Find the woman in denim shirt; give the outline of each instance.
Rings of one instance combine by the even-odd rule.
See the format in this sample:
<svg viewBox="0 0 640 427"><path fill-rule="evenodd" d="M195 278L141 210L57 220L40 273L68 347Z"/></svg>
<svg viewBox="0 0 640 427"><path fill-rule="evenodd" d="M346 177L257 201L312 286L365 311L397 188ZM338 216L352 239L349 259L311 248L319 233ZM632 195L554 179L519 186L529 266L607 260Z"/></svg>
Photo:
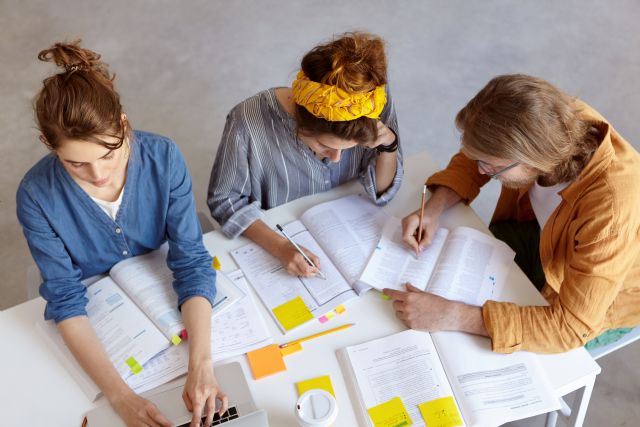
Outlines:
<svg viewBox="0 0 640 427"><path fill-rule="evenodd" d="M171 140L157 135L131 130L113 85L113 78L96 53L82 48L77 43L58 44L39 53L39 59L54 62L65 70L44 80L43 86L34 103L41 140L51 151L24 176L17 193L17 213L30 249L44 279L39 291L47 303L44 317L55 321L64 340L78 362L105 394L111 404L128 425L171 425L153 404L134 393L119 376L104 351L86 316L86 289L80 280L107 271L118 261L156 249L165 241L170 242L167 263L174 275L174 287L189 336L189 366L184 398L187 407L194 412L192 425L199 425L201 415L207 410L209 421L213 417L216 397L222 401L221 412L227 409L226 397L218 388L211 361L211 304L215 295L215 273L211 266L211 258L203 245L189 175L182 155Z"/></svg>

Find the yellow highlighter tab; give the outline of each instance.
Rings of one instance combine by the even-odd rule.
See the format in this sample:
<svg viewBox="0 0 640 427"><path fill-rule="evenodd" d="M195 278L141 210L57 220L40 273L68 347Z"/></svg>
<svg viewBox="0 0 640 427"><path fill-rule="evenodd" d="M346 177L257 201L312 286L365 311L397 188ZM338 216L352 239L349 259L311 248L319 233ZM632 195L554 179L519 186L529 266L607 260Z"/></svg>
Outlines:
<svg viewBox="0 0 640 427"><path fill-rule="evenodd" d="M313 316L305 303L300 296L299 296L279 306L272 309L275 316L284 329L288 331L314 318Z"/></svg>
<svg viewBox="0 0 640 427"><path fill-rule="evenodd" d="M464 424L461 417L454 400L452 396L449 396L437 399L417 405L426 423L430 427L450 427L463 426Z"/></svg>
<svg viewBox="0 0 640 427"><path fill-rule="evenodd" d="M179 345L181 342L182 341L180 337L176 335L174 335L171 337L171 341L173 345Z"/></svg>
<svg viewBox="0 0 640 427"><path fill-rule="evenodd" d="M248 361L254 377L256 380L272 374L286 370L286 366L280 349L277 344L273 344L247 353Z"/></svg>
<svg viewBox="0 0 640 427"><path fill-rule="evenodd" d="M367 411L375 427L404 427L414 425L400 397L396 397L386 402L370 408Z"/></svg>
<svg viewBox="0 0 640 427"><path fill-rule="evenodd" d="M133 373L135 375L139 374L143 369L141 365L138 362L138 361L132 356L125 360L125 362L129 367Z"/></svg>
<svg viewBox="0 0 640 427"><path fill-rule="evenodd" d="M331 381L330 376L326 375L296 383L299 397L305 392L312 389L321 389L326 391L330 393L335 397L335 393Z"/></svg>
<svg viewBox="0 0 640 427"><path fill-rule="evenodd" d="M221 264L217 256L214 256L213 258L212 265L215 270L218 271L221 269Z"/></svg>

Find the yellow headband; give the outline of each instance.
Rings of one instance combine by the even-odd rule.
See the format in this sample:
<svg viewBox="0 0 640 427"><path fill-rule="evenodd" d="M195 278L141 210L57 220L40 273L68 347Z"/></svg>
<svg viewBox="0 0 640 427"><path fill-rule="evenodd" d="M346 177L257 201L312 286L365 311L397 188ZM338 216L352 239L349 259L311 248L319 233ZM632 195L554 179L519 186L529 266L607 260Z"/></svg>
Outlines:
<svg viewBox="0 0 640 427"><path fill-rule="evenodd" d="M387 101L385 89L385 85L378 86L370 92L355 94L351 94L337 87L312 81L301 70L292 84L293 99L295 103L303 107L316 117L331 121L350 121L364 116L369 118L378 119Z"/></svg>

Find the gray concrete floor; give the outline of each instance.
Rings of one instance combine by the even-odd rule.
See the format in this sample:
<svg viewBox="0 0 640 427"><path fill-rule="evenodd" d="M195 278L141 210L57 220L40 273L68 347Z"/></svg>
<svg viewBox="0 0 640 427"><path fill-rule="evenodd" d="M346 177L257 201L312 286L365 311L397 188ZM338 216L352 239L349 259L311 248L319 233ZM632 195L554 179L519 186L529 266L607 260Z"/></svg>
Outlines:
<svg viewBox="0 0 640 427"><path fill-rule="evenodd" d="M30 102L52 67L36 60L37 52L56 41L83 38L84 45L98 51L117 73L116 83L133 127L171 136L181 147L192 173L199 208L203 210L209 172L228 110L241 100L267 87L291 84L302 55L315 44L345 30L362 29L378 33L387 40L391 87L398 109L403 143L407 154L428 150L443 167L459 145L453 122L454 114L495 74L519 72L540 76L593 105L630 141L640 148L640 31L640 3L633 1L460 1L347 1L327 0L320 2L287 0L271 1L154 1L0 0L0 128L4 136L0 141L0 263L0 310L26 300L25 273L32 262L15 216L15 191L22 176L46 151L38 141ZM640 369L631 362L640 356L639 344L602 359L603 373L599 376L587 419L586 426L637 426L640 415ZM473 205L485 221L489 219L499 190L494 184ZM542 425L541 418L516 424Z"/></svg>

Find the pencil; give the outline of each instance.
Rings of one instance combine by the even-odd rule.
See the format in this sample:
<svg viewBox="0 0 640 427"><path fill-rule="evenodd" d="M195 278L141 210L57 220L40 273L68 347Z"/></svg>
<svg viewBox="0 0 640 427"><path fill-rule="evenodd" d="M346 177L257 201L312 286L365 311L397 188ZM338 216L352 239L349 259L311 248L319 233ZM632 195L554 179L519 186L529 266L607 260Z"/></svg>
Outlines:
<svg viewBox="0 0 640 427"><path fill-rule="evenodd" d="M330 329L296 340L286 343L280 345L279 348L284 348L301 343L308 340L312 339L348 328L355 325L353 323L349 323L341 326Z"/></svg>
<svg viewBox="0 0 640 427"><path fill-rule="evenodd" d="M423 187L421 199L421 203L419 219L418 231L417 236L418 244L421 242L423 233L423 224L424 210L427 187L424 183ZM416 256L418 256L418 250L416 250Z"/></svg>
<svg viewBox="0 0 640 427"><path fill-rule="evenodd" d="M283 235L294 247L303 257L309 266L313 267L317 269L315 265L311 260L304 252L287 234L282 227L278 224L276 224L276 227ZM325 275L318 269L318 274L322 279L327 280Z"/></svg>

